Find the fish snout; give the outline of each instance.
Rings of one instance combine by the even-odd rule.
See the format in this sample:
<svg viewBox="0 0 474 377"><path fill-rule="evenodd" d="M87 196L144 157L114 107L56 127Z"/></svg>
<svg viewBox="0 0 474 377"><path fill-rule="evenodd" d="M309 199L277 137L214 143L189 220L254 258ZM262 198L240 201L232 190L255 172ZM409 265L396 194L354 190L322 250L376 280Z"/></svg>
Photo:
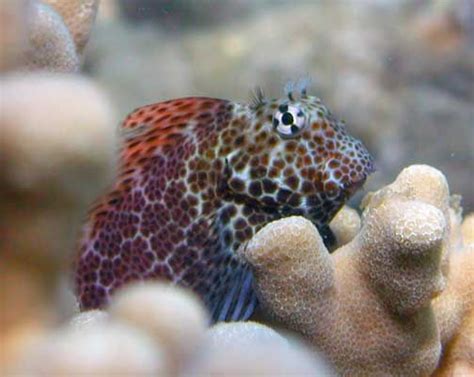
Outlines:
<svg viewBox="0 0 474 377"><path fill-rule="evenodd" d="M325 182L326 191L338 196L341 194L347 198L353 195L365 182L368 176L375 171L374 160L364 145L359 140L351 139L346 146L336 153L333 154L326 162L324 169L326 173L327 180ZM339 188L337 194L333 189L335 186ZM329 190L326 188L332 188Z"/></svg>
<svg viewBox="0 0 474 377"><path fill-rule="evenodd" d="M349 150L345 160L349 159L348 170L348 179L344 182L349 195L354 194L365 182L368 176L375 171L375 166L373 158L370 154L365 146L358 140L353 143L354 147Z"/></svg>

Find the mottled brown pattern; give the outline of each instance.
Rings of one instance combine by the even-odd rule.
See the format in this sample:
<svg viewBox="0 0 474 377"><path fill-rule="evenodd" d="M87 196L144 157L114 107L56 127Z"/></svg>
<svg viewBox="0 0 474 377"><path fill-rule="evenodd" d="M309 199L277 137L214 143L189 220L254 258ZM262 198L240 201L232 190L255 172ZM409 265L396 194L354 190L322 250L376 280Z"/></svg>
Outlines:
<svg viewBox="0 0 474 377"><path fill-rule="evenodd" d="M115 289L129 281L161 278L190 287L201 295L216 319L245 319L251 314L256 304L251 275L247 268L235 255L235 251L244 244L263 226L274 219L297 214L310 218L322 232L327 232L327 223L372 170L371 157L361 143L347 134L343 125L335 120L317 98L304 96L298 100L284 98L250 106L209 98L185 98L142 107L131 113L123 123L124 146L121 153L119 175L113 187L92 209L85 227L76 264L76 290L82 310L105 306Z"/></svg>

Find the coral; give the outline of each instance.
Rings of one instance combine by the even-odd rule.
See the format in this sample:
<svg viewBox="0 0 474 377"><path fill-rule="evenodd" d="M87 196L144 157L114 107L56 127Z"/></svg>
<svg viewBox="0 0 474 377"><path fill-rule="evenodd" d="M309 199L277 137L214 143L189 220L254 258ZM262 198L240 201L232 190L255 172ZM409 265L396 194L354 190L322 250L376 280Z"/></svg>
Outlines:
<svg viewBox="0 0 474 377"><path fill-rule="evenodd" d="M22 55L27 44L27 33L24 26L26 25L27 20L28 0L0 0L0 72L3 72L13 68L21 62Z"/></svg>
<svg viewBox="0 0 474 377"><path fill-rule="evenodd" d="M108 311L91 310L77 314L65 325L57 329L48 331L26 350L16 364L7 369L11 373L41 376L50 376L75 374L100 376L118 374L126 376L143 375L192 377L197 376L248 375L270 376L279 375L332 375L332 371L325 361L306 346L292 337L280 335L274 330L264 325L251 322L222 323L207 329L208 317L202 305L193 294L179 287L157 282L132 285L119 291L113 297ZM55 355L54 360L47 360L48 355Z"/></svg>
<svg viewBox="0 0 474 377"><path fill-rule="evenodd" d="M111 105L99 87L86 78L54 74L8 75L0 80L2 99L0 106L2 135L0 146L2 153L2 172L0 182L7 198L1 206L8 217L3 245L17 256L27 256L31 260L46 258L40 264L50 263L54 266L61 262L66 250L71 246L84 211L100 189L108 184L114 170L116 140L114 126L116 117ZM79 185L80 182L90 182L87 186ZM29 210L25 212L21 206L27 206ZM17 230L21 223L21 235Z"/></svg>
<svg viewBox="0 0 474 377"><path fill-rule="evenodd" d="M99 326L103 324L106 324L110 317L108 313L104 311L98 310L92 310L90 311L82 312L76 315L70 320L69 325L71 329L75 328L80 331L86 328L95 326Z"/></svg>
<svg viewBox="0 0 474 377"><path fill-rule="evenodd" d="M394 183L367 197L361 230L353 239L330 255L325 248L320 236L311 223L303 218L293 217L274 222L262 229L240 253L254 271L259 298L266 313L304 336L333 362L339 372L349 375L426 375L432 373L438 364L441 353L449 350L449 345L458 338L465 348L469 341L462 334L464 326L471 327L472 309L472 253L468 249L454 254L460 243L450 238L456 235L456 208L449 208L449 189L442 173L427 166L411 166L403 171ZM457 361L472 362L466 350L458 346ZM439 298L434 300L447 284L447 289ZM456 260L462 256L465 260L461 264ZM451 274L448 267L450 258L452 266Z"/></svg>
<svg viewBox="0 0 474 377"><path fill-rule="evenodd" d="M44 70L56 72L78 72L81 64L83 53L96 17L99 0L4 0L0 5L0 19L2 26L2 31L0 39L0 70L4 71L19 68L25 68L29 70Z"/></svg>
<svg viewBox="0 0 474 377"><path fill-rule="evenodd" d="M207 338L202 347L202 352L188 365L187 370L183 375L187 377L202 376L328 376L333 375L333 371L322 358L308 350L304 345L289 337L283 337L269 327L253 322L233 322L217 324L209 330Z"/></svg>
<svg viewBox="0 0 474 377"><path fill-rule="evenodd" d="M440 331L441 343L443 347L443 355L436 376L461 376L474 374L474 243L466 243L461 249L452 253L450 257L450 270L446 289L440 296L433 301L434 312ZM468 227L472 214L463 223L463 228Z"/></svg>
<svg viewBox="0 0 474 377"><path fill-rule="evenodd" d="M50 334L31 348L18 365L11 370L12 375L57 376L77 375L90 376L112 376L116 375L125 376L166 376L165 358L162 350L156 345L144 334L138 330L120 323L109 322L105 324L86 326L82 328L66 326Z"/></svg>
<svg viewBox="0 0 474 377"><path fill-rule="evenodd" d="M58 274L68 268L70 263L68 250L72 250L85 211L100 190L106 186L113 175L116 145L115 130L116 116L111 104L100 87L88 79L72 75L45 73L11 74L0 77L0 127L1 131L0 144L0 190L2 198L0 205L2 236L0 247L0 278L2 309L0 319L0 343L18 342L21 337L27 343L31 338L19 336L16 341L14 333L23 333L22 328L36 328L29 333L41 333L42 328L59 316L65 316L73 310L72 305L58 306L56 286L58 282Z"/></svg>
<svg viewBox="0 0 474 377"><path fill-rule="evenodd" d="M403 171L394 183L366 197L362 221L351 208L346 208L331 222L341 246L332 254L328 253L316 228L306 218L290 217L265 226L240 253L253 268L263 311L266 315L278 320L286 329L295 330L313 345L313 351L292 336L255 322L220 323L207 330L208 317L202 305L193 294L179 287L159 282L136 283L116 291L106 311L87 311L74 316L67 326L43 332L14 367L8 371L38 375L51 375L73 371L92 375L116 373L119 369L125 376L146 372L175 377L234 375L331 375L335 373L321 357L319 351L343 375L398 375L408 376L429 375L436 369L434 376L448 376L471 372L473 361L473 284L474 274L473 245L459 240L472 225L469 215L461 226L459 200L450 197L445 177L438 170L425 166L411 166ZM48 353L57 355L53 361L44 363ZM120 357L116 354L120 344Z"/></svg>
<svg viewBox="0 0 474 377"><path fill-rule="evenodd" d="M99 4L99 0L41 0L45 3L53 7L62 17L74 41L76 52L80 55L82 54L87 43L96 17Z"/></svg>
<svg viewBox="0 0 474 377"><path fill-rule="evenodd" d="M149 282L142 284L132 284L117 292L109 310L112 317L120 320L143 330L158 342L166 346L170 368L177 372L182 361L194 354L203 338L209 321L207 312L200 300L191 293L186 290L160 283Z"/></svg>
<svg viewBox="0 0 474 377"><path fill-rule="evenodd" d="M355 236L359 232L361 224L360 218L356 210L353 209L348 206L344 206L336 215L330 223L330 227L336 239L338 247L341 246L351 241Z"/></svg>
<svg viewBox="0 0 474 377"><path fill-rule="evenodd" d="M62 75L34 74L23 75L4 76L0 82L2 95L1 110L2 138L1 145L6 171L2 173L8 177L9 181L25 188L33 186L39 182L58 179L58 184L66 184L65 179L58 176L60 170L70 174L83 172L84 166L90 169L87 176L95 179L103 176L113 166L115 144L114 131L115 115L110 103L99 87L85 78ZM70 182L70 190L74 190L72 182ZM76 165L69 163L82 161Z"/></svg>
<svg viewBox="0 0 474 377"><path fill-rule="evenodd" d="M16 364L6 370L13 374L47 376L78 374L95 376L116 375L131 376L146 375L182 377L236 375L256 375L263 376L286 375L332 375L332 371L325 361L306 346L292 337L280 335L274 330L264 325L251 322L222 323L207 329L208 317L202 305L193 294L181 288L157 282L131 285L117 292L112 298L112 302L107 311L92 310L76 314L65 326L44 333L26 350ZM55 355L53 360L49 360L50 355Z"/></svg>
<svg viewBox="0 0 474 377"><path fill-rule="evenodd" d="M29 46L24 56L26 67L30 70L46 70L58 72L77 72L79 69L80 61L75 46L74 41L68 29L60 15L56 13L53 8L40 2L33 1L30 8L28 29L29 35Z"/></svg>
<svg viewBox="0 0 474 377"><path fill-rule="evenodd" d="M75 175L77 180L89 180L102 183L112 176L111 171L115 161L115 128L116 116L108 99L99 87L88 79L81 77L44 73L46 74L21 74L5 76L0 81L2 95L1 110L2 139L0 141L6 171L2 173L9 178L10 183L23 188L27 188L44 183L48 185L54 183L61 186L66 192L84 195L78 192L73 181L67 182L67 176L71 179ZM90 201L91 194L85 194Z"/></svg>

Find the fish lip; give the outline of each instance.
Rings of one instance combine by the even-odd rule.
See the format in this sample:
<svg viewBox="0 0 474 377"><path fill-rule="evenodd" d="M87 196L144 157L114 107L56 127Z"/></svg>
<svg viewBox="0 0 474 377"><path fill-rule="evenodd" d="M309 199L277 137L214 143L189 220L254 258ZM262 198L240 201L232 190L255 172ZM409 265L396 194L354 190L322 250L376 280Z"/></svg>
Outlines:
<svg viewBox="0 0 474 377"><path fill-rule="evenodd" d="M370 161L370 163L364 170L356 179L352 180L344 185L344 190L345 190L348 197L350 197L358 191L365 183L369 175L375 172L375 167L372 161Z"/></svg>
<svg viewBox="0 0 474 377"><path fill-rule="evenodd" d="M353 181L346 186L345 187L346 192L348 197L350 197L354 195L364 184L366 182L367 176L368 175L363 175L363 178Z"/></svg>

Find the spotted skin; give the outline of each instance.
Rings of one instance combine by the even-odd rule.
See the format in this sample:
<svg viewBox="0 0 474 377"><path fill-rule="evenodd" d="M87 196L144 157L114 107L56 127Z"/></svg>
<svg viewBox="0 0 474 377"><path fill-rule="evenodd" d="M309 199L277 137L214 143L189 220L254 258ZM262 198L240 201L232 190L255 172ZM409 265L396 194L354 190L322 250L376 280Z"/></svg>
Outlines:
<svg viewBox="0 0 474 377"><path fill-rule="evenodd" d="M328 231L327 223L373 170L372 159L362 143L347 134L344 125L336 120L318 98L305 95L296 100L292 97L265 101L250 105L217 99L194 97L168 101L139 108L126 117L122 127L124 142L120 158L119 174L113 187L92 207L85 225L75 265L75 287L81 310L104 307L115 290L129 281L163 279L191 288L203 298L215 320L235 320L248 318L258 303L252 287L252 276L246 265L236 256L236 251L268 222L290 215L302 215L309 219L323 232ZM294 120L300 122L299 127L282 124ZM289 115L289 107L298 111Z"/></svg>

